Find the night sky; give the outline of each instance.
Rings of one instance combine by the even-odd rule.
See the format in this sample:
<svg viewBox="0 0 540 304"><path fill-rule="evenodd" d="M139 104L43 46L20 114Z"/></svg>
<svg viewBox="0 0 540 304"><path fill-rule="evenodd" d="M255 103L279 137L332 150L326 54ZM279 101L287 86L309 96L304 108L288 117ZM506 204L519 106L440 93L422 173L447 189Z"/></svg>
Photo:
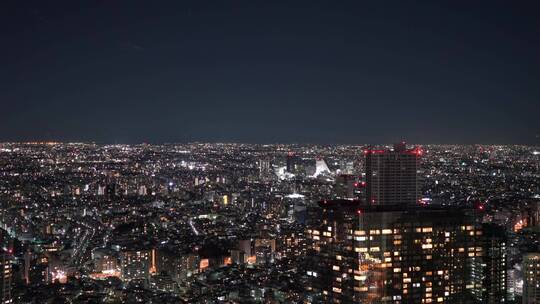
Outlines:
<svg viewBox="0 0 540 304"><path fill-rule="evenodd" d="M205 141L213 142L292 143L388 143L403 139L416 143L515 143L538 144L540 129L540 1L534 1L282 1L42 1L5 1L0 4L1 41L0 54L0 141L56 140L65 141L95 141L103 143L178 142Z"/></svg>

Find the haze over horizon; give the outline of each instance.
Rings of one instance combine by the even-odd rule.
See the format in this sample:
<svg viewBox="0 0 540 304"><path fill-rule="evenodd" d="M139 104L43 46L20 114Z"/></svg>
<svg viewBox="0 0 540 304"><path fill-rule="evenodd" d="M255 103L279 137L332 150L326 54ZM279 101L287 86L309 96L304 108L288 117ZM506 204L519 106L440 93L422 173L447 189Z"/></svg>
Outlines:
<svg viewBox="0 0 540 304"><path fill-rule="evenodd" d="M514 144L538 145L540 141L540 85L539 3L494 1L462 2L395 2L391 4L323 1L275 2L242 1L228 2L181 1L153 5L140 1L56 2L54 7L43 1L6 1L0 5L4 49L0 48L0 99L5 109L0 112L0 142L19 141L60 141L116 143L215 142L348 144L406 141L413 143Z"/></svg>

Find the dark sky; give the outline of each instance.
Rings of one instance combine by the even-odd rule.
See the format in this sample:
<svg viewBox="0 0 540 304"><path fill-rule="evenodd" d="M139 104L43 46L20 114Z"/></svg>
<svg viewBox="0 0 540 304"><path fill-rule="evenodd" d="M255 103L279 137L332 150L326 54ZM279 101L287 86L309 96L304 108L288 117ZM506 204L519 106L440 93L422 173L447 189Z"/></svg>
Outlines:
<svg viewBox="0 0 540 304"><path fill-rule="evenodd" d="M51 140L122 143L199 141L345 143L385 143L403 139L417 143L539 143L540 123L540 1L534 1L268 1L51 1L5 0L0 5L0 101L0 141Z"/></svg>

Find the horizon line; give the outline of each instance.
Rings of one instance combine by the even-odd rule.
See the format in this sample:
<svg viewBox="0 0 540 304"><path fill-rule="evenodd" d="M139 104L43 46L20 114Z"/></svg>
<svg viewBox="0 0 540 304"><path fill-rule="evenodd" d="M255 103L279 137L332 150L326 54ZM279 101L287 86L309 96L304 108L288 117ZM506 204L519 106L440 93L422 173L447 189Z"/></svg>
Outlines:
<svg viewBox="0 0 540 304"><path fill-rule="evenodd" d="M254 145L262 146L269 145L285 145L290 146L294 145L317 146L356 146L377 145L388 146L399 142L383 143L375 143L371 142L363 143L325 143L303 142L297 142L293 143L289 142L274 142L260 143L236 141L202 141L170 142L118 142L94 141L70 141L48 140L30 140L28 141L0 141L0 145L8 144L35 145L77 144L100 145L151 145L155 146L164 145L178 145L201 144L209 144ZM535 147L540 146L540 143L536 144L528 143L418 143L406 142L407 145L442 146L446 145L467 146L481 145L482 146L524 146Z"/></svg>

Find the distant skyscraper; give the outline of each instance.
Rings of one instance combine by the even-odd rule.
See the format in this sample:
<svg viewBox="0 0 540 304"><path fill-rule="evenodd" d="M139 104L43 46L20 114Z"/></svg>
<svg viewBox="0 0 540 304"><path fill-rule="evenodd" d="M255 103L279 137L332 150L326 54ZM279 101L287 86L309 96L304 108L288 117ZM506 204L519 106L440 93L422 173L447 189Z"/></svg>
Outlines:
<svg viewBox="0 0 540 304"><path fill-rule="evenodd" d="M100 185L99 185L97 190L97 194L98 196L102 196L105 195L106 188L104 187L106 186Z"/></svg>
<svg viewBox="0 0 540 304"><path fill-rule="evenodd" d="M365 166L366 176L366 201L374 205L413 205L418 203L420 199L420 188L418 179L419 159L423 152L420 148L407 149L405 143L395 144L393 150L382 150L368 149L364 151L366 158Z"/></svg>
<svg viewBox="0 0 540 304"><path fill-rule="evenodd" d="M523 258L523 294L522 298L523 300L523 304L540 304L540 253L528 253Z"/></svg>
<svg viewBox="0 0 540 304"><path fill-rule="evenodd" d="M473 275L474 259L483 257L483 250L479 241L482 232L474 210L466 209L449 209L426 207L411 208L404 206L361 206L357 202L345 200L320 202L320 207L310 211L307 233L308 242L307 291L310 303L474 303L473 292L477 287Z"/></svg>
<svg viewBox="0 0 540 304"><path fill-rule="evenodd" d="M286 171L290 173L294 173L296 172L297 160L297 156L293 153L295 152L289 152L287 153L286 166Z"/></svg>
<svg viewBox="0 0 540 304"><path fill-rule="evenodd" d="M105 187L105 194L109 200L113 198L117 195L117 191L118 189L117 184L112 182L112 183L107 184Z"/></svg>
<svg viewBox="0 0 540 304"><path fill-rule="evenodd" d="M268 178L271 174L271 164L270 160L265 158L266 159L261 159L258 161L259 169L259 177L263 179Z"/></svg>

